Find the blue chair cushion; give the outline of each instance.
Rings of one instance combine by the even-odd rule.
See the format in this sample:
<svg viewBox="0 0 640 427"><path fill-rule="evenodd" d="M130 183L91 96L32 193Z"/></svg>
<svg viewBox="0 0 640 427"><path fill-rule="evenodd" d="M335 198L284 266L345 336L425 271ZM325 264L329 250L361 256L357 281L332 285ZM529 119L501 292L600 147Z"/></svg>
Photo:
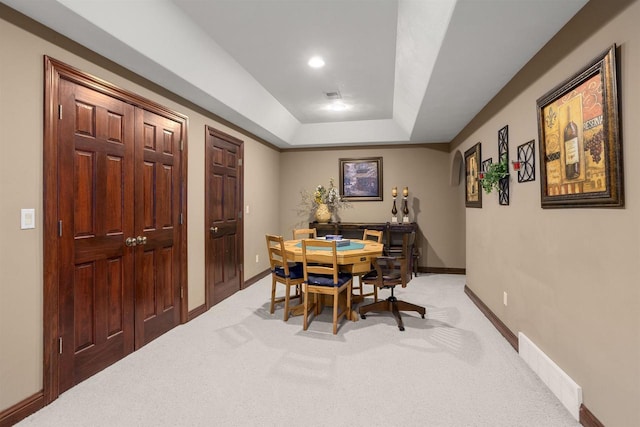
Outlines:
<svg viewBox="0 0 640 427"><path fill-rule="evenodd" d="M337 284L333 282L333 275L308 275L308 283L311 285L324 286L328 286L330 287L335 286L340 287L345 283L352 279L352 274L344 272L339 272Z"/></svg>
<svg viewBox="0 0 640 427"><path fill-rule="evenodd" d="M302 264L295 264L289 266L289 279L296 279L303 278L304 276L303 268ZM276 267L273 273L280 277L286 278L285 272L283 267Z"/></svg>

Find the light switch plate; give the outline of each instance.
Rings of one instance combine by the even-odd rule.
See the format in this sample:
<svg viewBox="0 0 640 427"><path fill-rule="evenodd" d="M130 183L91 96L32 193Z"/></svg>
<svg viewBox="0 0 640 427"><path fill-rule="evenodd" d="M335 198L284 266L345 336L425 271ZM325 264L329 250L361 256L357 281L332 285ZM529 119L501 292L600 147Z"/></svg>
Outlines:
<svg viewBox="0 0 640 427"><path fill-rule="evenodd" d="M35 209L21 209L21 229L34 229L35 227Z"/></svg>

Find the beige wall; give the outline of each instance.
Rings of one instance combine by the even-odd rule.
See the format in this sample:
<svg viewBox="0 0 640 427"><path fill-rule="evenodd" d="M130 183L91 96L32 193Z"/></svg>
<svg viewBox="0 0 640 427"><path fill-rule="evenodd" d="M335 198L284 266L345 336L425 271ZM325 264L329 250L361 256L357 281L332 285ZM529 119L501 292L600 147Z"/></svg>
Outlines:
<svg viewBox="0 0 640 427"><path fill-rule="evenodd" d="M245 200L253 208L245 218L245 255L250 262L245 261L245 280L253 277L269 267L264 256L258 264L252 254L264 245L264 231L279 228L278 205L272 201L279 184L279 152L216 121L213 116L146 82L130 73L0 5L0 135L0 303L0 411L42 390L43 324L43 230L42 226L43 160L43 55L47 55L189 116L188 141L188 294L190 311L204 303L204 147L205 125L213 126L245 141L245 166L244 170ZM20 208L36 208L37 227L33 230L20 230Z"/></svg>
<svg viewBox="0 0 640 427"><path fill-rule="evenodd" d="M592 2L481 114L481 119L464 131L457 149L462 152L481 140L483 158L497 158L497 131L505 125L509 125L510 153L515 153L517 146L532 139L538 144L536 100L565 79L569 77L614 43L619 46L622 131L625 165L626 209L540 209L540 160L536 153L537 177L535 182L521 183L512 175L510 207L499 206L495 195L484 196L483 209L466 209L467 284L514 333L523 332L582 387L584 403L606 426L640 426L640 274L638 270L640 253L640 170L634 166L640 155L638 120L640 116L640 30L640 2L614 2L597 0ZM508 292L508 306L502 304L503 292ZM621 9L623 3L632 5Z"/></svg>
<svg viewBox="0 0 640 427"><path fill-rule="evenodd" d="M531 65L452 143L461 152L482 140L484 157L497 157L497 130L509 124L511 154L521 144L537 137L535 100L615 42L620 46L621 80L626 199L626 209L574 209L544 210L540 209L539 173L535 182L520 184L512 181L511 206L498 206L495 195L485 196L483 209L464 209L463 186L449 186L453 155L422 147L278 152L215 121L211 116L52 33L30 24L0 5L0 167L0 399L0 411L42 389L42 121L43 79L42 55L51 56L189 116L188 235L189 309L204 303L204 125L210 124L245 140L245 204L250 208L245 217L245 280L267 269L264 232L278 232L286 236L307 219L296 215L299 192L338 177L338 158L383 156L384 202L359 202L341 214L342 221L386 221L390 214L390 187L409 185L412 207L419 207L417 219L424 236L421 266L467 268L467 284L515 332L522 331L583 387L585 405L607 426L640 426L640 276L635 268L640 260L640 173L632 161L640 156L635 118L640 116L640 34L635 28L640 18L639 1L592 0L576 22ZM19 230L19 208L37 208L37 229ZM502 306L502 292L509 294L509 306ZM618 15L621 3L632 5ZM20 28L35 28L35 34ZM611 10L618 11L611 21Z"/></svg>
<svg viewBox="0 0 640 427"><path fill-rule="evenodd" d="M286 237L291 236L292 229L308 225L309 215L298 215L301 191L313 192L318 184L328 186L330 177L335 179L335 185L339 187L339 158L352 158L383 157L383 201L352 202L352 207L342 210L339 215L342 222L390 222L392 205L391 189L395 186L400 190L405 186L409 187L410 220L418 223L422 235L418 244L422 254L419 261L420 266L451 268L464 268L464 208L459 207L460 186L450 187L450 169L448 153L437 149L421 147L383 148L370 147L361 149L333 150L288 151L281 154L282 169L280 178L281 186L280 200L281 208L280 232ZM400 198L397 209L401 209Z"/></svg>

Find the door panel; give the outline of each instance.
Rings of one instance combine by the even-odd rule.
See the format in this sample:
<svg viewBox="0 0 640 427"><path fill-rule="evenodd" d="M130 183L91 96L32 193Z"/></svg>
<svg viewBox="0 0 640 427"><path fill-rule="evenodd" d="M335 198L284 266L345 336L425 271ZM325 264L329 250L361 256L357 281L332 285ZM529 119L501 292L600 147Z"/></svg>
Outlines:
<svg viewBox="0 0 640 427"><path fill-rule="evenodd" d="M206 276L206 296L207 308L240 290L243 281L241 268L243 256L242 235L243 224L242 217L242 175L240 161L242 157L242 141L207 127L206 144L206 176L205 193L206 205L205 209L207 241L205 252Z"/></svg>
<svg viewBox="0 0 640 427"><path fill-rule="evenodd" d="M136 236L144 239L144 243L138 243L136 254L136 349L179 324L180 320L180 288L179 257L175 254L179 244L180 180L180 162L179 149L182 136L182 124L143 109L136 109L136 124L137 140L143 142L136 146L136 157L141 159L140 166L136 171L136 211L135 222Z"/></svg>
<svg viewBox="0 0 640 427"><path fill-rule="evenodd" d="M60 358L60 392L67 389L133 351L133 253L124 245L124 239L133 234L133 196L134 110L130 105L62 79L60 86L60 96L63 114L59 124L59 168L58 183L60 227L63 235L59 238L60 261L59 300L59 330L64 350Z"/></svg>

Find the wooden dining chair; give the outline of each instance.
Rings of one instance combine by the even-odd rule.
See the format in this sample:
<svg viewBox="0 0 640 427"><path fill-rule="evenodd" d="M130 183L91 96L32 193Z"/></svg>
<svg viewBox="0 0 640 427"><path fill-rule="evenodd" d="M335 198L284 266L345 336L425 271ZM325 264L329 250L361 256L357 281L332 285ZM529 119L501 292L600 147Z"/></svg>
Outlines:
<svg viewBox="0 0 640 427"><path fill-rule="evenodd" d="M374 296L374 302L377 301L377 287L370 282L365 284L364 277L376 273L373 268L371 271L357 274L358 280L357 284L354 282L352 289L353 294L352 299L356 302L362 301L366 296ZM376 230L364 229L362 240L370 240L375 241L378 243L382 243L383 235L383 230ZM373 285L372 291L368 293L364 293L364 285L366 284Z"/></svg>
<svg viewBox="0 0 640 427"><path fill-rule="evenodd" d="M400 314L401 311L417 311L424 320L426 311L424 307L397 299L394 294L394 290L396 286L406 287L412 276L411 263L413 247L413 243L415 239L415 232L403 235L403 251L401 256L387 256L377 257L374 262L376 271L375 286L382 289L390 289L391 294L387 299L371 303L360 307L359 312L362 319L366 319L366 314L370 312L389 312L393 313L400 331L405 330L402 318Z"/></svg>
<svg viewBox="0 0 640 427"><path fill-rule="evenodd" d="M304 275L302 265L292 262L287 259L287 255L284 249L284 241L282 236L270 235L266 234L266 239L268 250L272 279L270 314L274 313L276 303L284 302L284 321L287 321L291 310L290 303L290 298L295 298L299 299L299 304L302 304L302 284L304 281ZM285 284L285 293L283 297L276 297L276 287L277 283ZM293 296L290 295L292 286L296 288Z"/></svg>
<svg viewBox="0 0 640 427"><path fill-rule="evenodd" d="M303 269L304 279L304 312L303 329L307 331L309 323L309 312L314 309L314 317L320 314L322 304L320 298L324 295L329 295L333 297L333 335L337 334L338 321L346 315L350 318L351 308L351 295L352 277L351 273L340 272L337 260L337 247L335 241L315 240L317 241L302 240ZM346 304L340 311L340 296L343 292L346 296ZM309 302L313 294L313 302Z"/></svg>
<svg viewBox="0 0 640 427"><path fill-rule="evenodd" d="M306 228L302 229L294 229L293 232L293 240L312 238L317 238L317 232L316 228Z"/></svg>

